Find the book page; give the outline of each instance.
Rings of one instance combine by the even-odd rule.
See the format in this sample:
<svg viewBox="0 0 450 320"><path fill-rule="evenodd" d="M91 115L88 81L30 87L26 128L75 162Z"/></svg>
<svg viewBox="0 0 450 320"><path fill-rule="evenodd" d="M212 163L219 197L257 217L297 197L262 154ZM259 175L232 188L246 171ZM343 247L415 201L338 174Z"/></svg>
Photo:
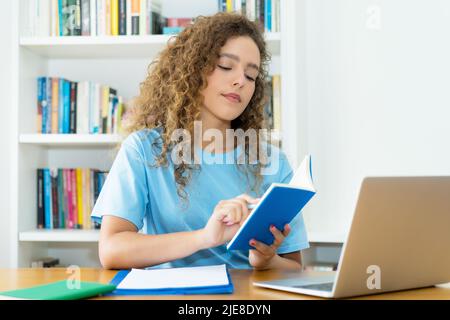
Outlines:
<svg viewBox="0 0 450 320"><path fill-rule="evenodd" d="M307 155L302 162L298 168L294 173L293 177L289 183L289 185L300 187L307 190L314 191L316 191L315 190L312 179L311 172L311 156Z"/></svg>
<svg viewBox="0 0 450 320"><path fill-rule="evenodd" d="M117 287L117 289L153 289L176 288L198 287L228 285L229 283L225 264L221 265L181 268L153 269L147 270L137 269L133 269L121 282Z"/></svg>

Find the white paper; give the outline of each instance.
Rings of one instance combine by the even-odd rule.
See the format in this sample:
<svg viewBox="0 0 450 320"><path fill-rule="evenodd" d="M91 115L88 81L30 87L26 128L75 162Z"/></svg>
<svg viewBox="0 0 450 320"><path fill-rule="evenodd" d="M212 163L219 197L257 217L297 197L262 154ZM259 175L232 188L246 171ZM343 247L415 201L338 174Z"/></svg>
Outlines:
<svg viewBox="0 0 450 320"><path fill-rule="evenodd" d="M295 172L289 184L290 185L303 188L303 189L308 190L315 192L315 190L312 179L311 172L311 156L307 155L302 162L298 168Z"/></svg>
<svg viewBox="0 0 450 320"><path fill-rule="evenodd" d="M154 269L147 270L137 269L132 269L124 279L120 283L117 287L117 289L151 289L174 288L199 287L208 286L228 285L229 283L226 270L226 264L221 265L180 268Z"/></svg>

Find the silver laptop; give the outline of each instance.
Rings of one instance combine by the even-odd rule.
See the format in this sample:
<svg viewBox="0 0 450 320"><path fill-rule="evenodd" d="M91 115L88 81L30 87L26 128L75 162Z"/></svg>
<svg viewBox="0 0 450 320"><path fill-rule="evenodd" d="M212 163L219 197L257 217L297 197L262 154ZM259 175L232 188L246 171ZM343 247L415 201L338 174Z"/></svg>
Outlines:
<svg viewBox="0 0 450 320"><path fill-rule="evenodd" d="M292 277L270 281L254 282L255 286L329 298L336 298L365 295L423 287L450 282L450 177L370 177L363 180L352 223L340 257L337 272L315 273L302 272Z"/></svg>

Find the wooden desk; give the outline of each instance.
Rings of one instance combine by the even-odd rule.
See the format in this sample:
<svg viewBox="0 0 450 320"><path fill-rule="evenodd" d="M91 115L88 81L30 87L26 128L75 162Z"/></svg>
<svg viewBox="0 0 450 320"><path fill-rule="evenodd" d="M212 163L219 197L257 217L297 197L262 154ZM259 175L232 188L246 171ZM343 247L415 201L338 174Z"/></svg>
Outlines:
<svg viewBox="0 0 450 320"><path fill-rule="evenodd" d="M283 300L302 299L317 299L317 298L309 296L255 287L252 283L254 281L261 281L275 279L280 277L292 275L293 273L277 271L263 271L241 270L230 269L230 273L235 289L234 294L214 295L168 295L146 296L127 296L101 297L96 299L188 299L208 300L212 299L231 300L238 300L242 299L255 300L270 300L279 299ZM29 287L67 279L69 275L64 268L46 268L42 269L0 269L0 291L5 291ZM450 300L450 285L442 285L442 286L367 296L363 297L357 297L357 299L423 299ZM81 268L81 280L107 283L113 278L117 271L99 269Z"/></svg>

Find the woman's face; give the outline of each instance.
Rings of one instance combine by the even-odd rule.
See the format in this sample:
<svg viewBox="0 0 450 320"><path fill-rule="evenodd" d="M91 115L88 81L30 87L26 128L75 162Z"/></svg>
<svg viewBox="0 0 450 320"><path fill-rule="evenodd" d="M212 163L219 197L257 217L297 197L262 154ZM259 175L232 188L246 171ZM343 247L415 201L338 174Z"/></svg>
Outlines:
<svg viewBox="0 0 450 320"><path fill-rule="evenodd" d="M202 112L202 116L203 120L211 117L222 122L229 122L239 117L245 109L250 101L255 90L255 81L259 72L260 58L259 50L256 44L250 37L244 36L238 36L240 37L230 38L221 49L219 58L213 72L207 78L208 86L200 92L204 97L204 106Z"/></svg>

